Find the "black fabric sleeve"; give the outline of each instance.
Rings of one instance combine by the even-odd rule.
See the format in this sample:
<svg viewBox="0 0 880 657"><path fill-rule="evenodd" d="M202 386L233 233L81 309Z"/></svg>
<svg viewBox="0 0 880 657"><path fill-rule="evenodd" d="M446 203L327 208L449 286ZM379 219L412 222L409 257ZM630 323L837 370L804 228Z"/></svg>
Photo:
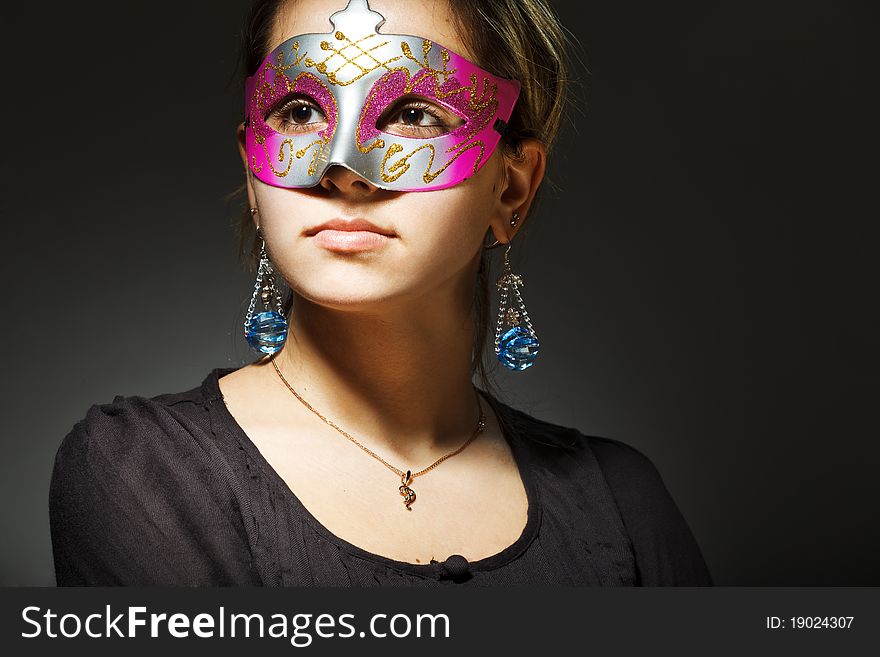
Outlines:
<svg viewBox="0 0 880 657"><path fill-rule="evenodd" d="M57 585L147 585L188 586L259 582L251 563L248 539L240 503L232 492L231 477L222 476L229 469L203 428L186 421L186 417L142 398L116 398L112 404L94 405L63 440L56 454L49 495L50 524Z"/></svg>
<svg viewBox="0 0 880 657"><path fill-rule="evenodd" d="M589 437L590 443L617 504L625 526L630 535L635 555L640 586L713 586L713 581L704 558L692 532L665 485L657 469L647 456L627 444L609 438Z"/></svg>

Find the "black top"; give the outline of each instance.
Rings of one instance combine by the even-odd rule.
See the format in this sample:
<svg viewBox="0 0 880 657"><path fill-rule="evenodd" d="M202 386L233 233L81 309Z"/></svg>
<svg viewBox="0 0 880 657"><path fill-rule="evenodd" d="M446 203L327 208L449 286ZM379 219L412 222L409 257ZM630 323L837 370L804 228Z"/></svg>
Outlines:
<svg viewBox="0 0 880 657"><path fill-rule="evenodd" d="M518 465L528 498L528 519L520 538L499 553L471 563L459 554L425 564L413 564L370 553L334 535L307 510L226 409L217 380L236 368L217 368L193 390L149 398L116 396L111 404L93 405L64 439L56 455L49 504L56 577L59 585L257 585L280 586L492 585L525 584L711 586L712 579L694 537L650 459L635 449L616 440L583 435L578 430L543 422L487 396Z"/></svg>

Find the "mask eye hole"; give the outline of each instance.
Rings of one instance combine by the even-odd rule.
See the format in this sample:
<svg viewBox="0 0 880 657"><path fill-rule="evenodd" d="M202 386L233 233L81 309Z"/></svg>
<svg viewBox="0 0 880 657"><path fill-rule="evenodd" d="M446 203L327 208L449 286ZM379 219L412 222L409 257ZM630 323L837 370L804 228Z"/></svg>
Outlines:
<svg viewBox="0 0 880 657"><path fill-rule="evenodd" d="M287 96L277 103L266 115L264 119L265 123L277 133L289 135L316 132L326 129L328 125L327 117L319 104L312 98L306 94L296 93Z"/></svg>
<svg viewBox="0 0 880 657"><path fill-rule="evenodd" d="M376 129L386 133L403 137L420 138L433 138L447 134L464 124L465 120L455 113L447 108L420 96L404 96L389 106L377 120Z"/></svg>

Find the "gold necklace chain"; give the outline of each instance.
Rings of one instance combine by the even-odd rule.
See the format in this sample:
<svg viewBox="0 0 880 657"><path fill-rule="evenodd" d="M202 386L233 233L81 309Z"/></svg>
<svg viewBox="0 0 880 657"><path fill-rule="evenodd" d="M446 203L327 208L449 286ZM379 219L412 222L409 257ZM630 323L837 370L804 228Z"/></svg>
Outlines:
<svg viewBox="0 0 880 657"><path fill-rule="evenodd" d="M480 417L473 435L461 446L456 450L441 457L433 463L420 471L413 473L409 470L405 472L393 466L315 409L294 389L283 375L273 357L271 362L276 372L284 384L300 402L327 424L333 428L374 458L401 477L400 493L404 498L403 502L408 510L412 510L411 506L416 498L415 493L409 486L413 479L426 473L434 468L447 459L461 452L483 432L486 420L479 397L477 392L477 399L480 410Z"/></svg>

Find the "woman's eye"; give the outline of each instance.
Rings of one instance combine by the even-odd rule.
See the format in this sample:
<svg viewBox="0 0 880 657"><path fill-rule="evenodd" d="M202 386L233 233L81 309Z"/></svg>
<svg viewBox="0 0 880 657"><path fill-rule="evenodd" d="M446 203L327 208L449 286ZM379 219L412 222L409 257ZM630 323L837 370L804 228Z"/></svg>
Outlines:
<svg viewBox="0 0 880 657"><path fill-rule="evenodd" d="M286 134L321 131L327 127L327 121L323 112L316 102L307 97L299 96L282 102L267 115L266 122L276 132Z"/></svg>
<svg viewBox="0 0 880 657"><path fill-rule="evenodd" d="M463 119L451 111L437 105L419 100L411 100L397 104L388 109L377 122L377 129L387 133L406 137L425 138L431 138L443 135L456 129L464 123Z"/></svg>
<svg viewBox="0 0 880 657"><path fill-rule="evenodd" d="M301 105L290 109L290 115L293 122L299 124L303 124L310 123L315 111L312 107Z"/></svg>
<svg viewBox="0 0 880 657"><path fill-rule="evenodd" d="M406 125L423 126L432 126L440 124L440 123L436 117L429 114L424 110L411 107L403 110L400 115L400 122Z"/></svg>

